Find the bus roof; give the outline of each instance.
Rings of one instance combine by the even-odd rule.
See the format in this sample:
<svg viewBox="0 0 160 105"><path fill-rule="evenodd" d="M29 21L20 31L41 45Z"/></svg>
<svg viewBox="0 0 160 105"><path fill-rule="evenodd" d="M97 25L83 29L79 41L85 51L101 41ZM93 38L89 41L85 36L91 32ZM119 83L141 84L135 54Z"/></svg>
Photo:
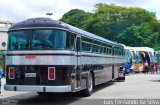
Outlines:
<svg viewBox="0 0 160 105"><path fill-rule="evenodd" d="M154 49L149 47L133 47L125 46L124 48L126 49L139 51L152 52L154 52Z"/></svg>
<svg viewBox="0 0 160 105"><path fill-rule="evenodd" d="M101 37L96 35L80 29L70 25L63 22L58 21L50 19L51 18L32 18L30 19L29 19L25 21L17 23L10 27L8 31L17 30L23 29L27 29L40 28L38 29L47 28L55 28L67 30L75 33L82 34L80 35L85 36L96 40L100 40L100 41L104 42L118 46L122 46L123 47L121 44L117 43Z"/></svg>

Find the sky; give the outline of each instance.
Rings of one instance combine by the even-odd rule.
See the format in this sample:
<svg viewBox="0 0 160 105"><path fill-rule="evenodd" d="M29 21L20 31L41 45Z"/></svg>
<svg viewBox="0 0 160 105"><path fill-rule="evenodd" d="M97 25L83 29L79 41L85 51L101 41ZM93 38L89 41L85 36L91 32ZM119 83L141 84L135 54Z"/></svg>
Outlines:
<svg viewBox="0 0 160 105"><path fill-rule="evenodd" d="M94 5L98 3L114 4L119 6L132 7L138 7L143 8L151 12L155 12L158 20L159 18L160 20L160 0L0 0L0 20L5 20L14 21L16 22L25 20L29 18L43 17L50 17L46 15L46 13L53 13L52 17L51 15L50 18L51 18L55 20L59 20L64 14L72 9L81 9L87 12L93 12L94 8Z"/></svg>

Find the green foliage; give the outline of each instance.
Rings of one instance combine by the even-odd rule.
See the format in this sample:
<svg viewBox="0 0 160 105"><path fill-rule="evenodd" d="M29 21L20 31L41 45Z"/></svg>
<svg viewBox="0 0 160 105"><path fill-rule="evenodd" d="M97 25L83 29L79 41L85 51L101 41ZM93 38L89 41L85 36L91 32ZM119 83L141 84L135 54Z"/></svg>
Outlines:
<svg viewBox="0 0 160 105"><path fill-rule="evenodd" d="M109 39L115 41L131 46L146 46L153 47L160 46L160 23L156 18L154 13L149 12L144 9L139 8L123 7L113 5L101 4L96 4L95 7L94 13L91 13L85 12L81 10L76 9L72 10L65 14L64 15L61 20L72 25L80 28L90 32Z"/></svg>
<svg viewBox="0 0 160 105"><path fill-rule="evenodd" d="M152 47L155 40L154 39L156 38L157 34L156 32L153 32L153 30L151 26L147 23L143 23L139 26L137 26L133 25L125 30L125 31L119 34L118 37L120 39L119 42L126 44L130 46L145 46Z"/></svg>
<svg viewBox="0 0 160 105"><path fill-rule="evenodd" d="M62 18L62 19L59 20L69 24L77 27L81 27L81 22L82 22L88 19L90 15L93 15L90 13L82 11L84 10L73 9L67 13L64 14Z"/></svg>

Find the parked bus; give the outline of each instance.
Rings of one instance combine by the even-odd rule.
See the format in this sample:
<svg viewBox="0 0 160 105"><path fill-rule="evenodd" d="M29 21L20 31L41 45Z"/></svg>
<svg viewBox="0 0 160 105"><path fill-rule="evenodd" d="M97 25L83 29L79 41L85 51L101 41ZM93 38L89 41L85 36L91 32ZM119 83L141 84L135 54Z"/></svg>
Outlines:
<svg viewBox="0 0 160 105"><path fill-rule="evenodd" d="M124 46L125 52L125 63L124 70L125 74L128 74L133 72L132 58L132 55L129 49L126 48L126 46Z"/></svg>
<svg viewBox="0 0 160 105"><path fill-rule="evenodd" d="M6 83L4 86L4 90L17 91L32 91L36 92L41 95L47 94L49 92L74 92L81 91L86 96L91 95L94 86L102 83L116 79L121 80L125 80L122 71L124 63L124 47L119 44L103 38L59 21L52 20L48 18L33 18L13 25L8 31L9 37L8 48L6 56L6 70L7 74L6 79Z"/></svg>
<svg viewBox="0 0 160 105"><path fill-rule="evenodd" d="M141 57L139 53L139 51L137 51L134 47L130 47L126 46L125 49L128 49L131 55L131 61L129 62L131 62L133 67L132 67L134 72L141 72L142 71L141 67L142 69L142 62L141 64L142 60Z"/></svg>
<svg viewBox="0 0 160 105"><path fill-rule="evenodd" d="M142 65L143 65L141 69L141 71L145 73L146 72L152 71L150 72L152 72L154 68L154 49L147 47L133 47L137 50L135 51L138 51L140 55L142 60L141 61Z"/></svg>
<svg viewBox="0 0 160 105"><path fill-rule="evenodd" d="M153 69L154 61L154 57L153 59L154 55L154 49L147 47L127 47L127 49L129 49L131 51L132 55L132 60L133 58L132 62L134 63L132 63L134 71L135 72L148 72Z"/></svg>

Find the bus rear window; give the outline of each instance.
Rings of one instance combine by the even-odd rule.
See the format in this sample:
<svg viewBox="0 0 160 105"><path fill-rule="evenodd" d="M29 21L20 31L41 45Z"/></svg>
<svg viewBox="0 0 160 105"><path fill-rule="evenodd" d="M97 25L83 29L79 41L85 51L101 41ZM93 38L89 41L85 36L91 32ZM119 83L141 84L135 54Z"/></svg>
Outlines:
<svg viewBox="0 0 160 105"><path fill-rule="evenodd" d="M69 50L73 50L74 46L74 36L70 34L65 31L61 30L24 30L20 31L17 31L9 32L9 50L28 50L26 49L35 50L65 50L65 49Z"/></svg>
<svg viewBox="0 0 160 105"><path fill-rule="evenodd" d="M63 49L61 50L65 49L66 45L66 38L67 36L65 31L55 30L34 30L32 36L33 36L32 39L32 49L36 50L43 49Z"/></svg>
<svg viewBox="0 0 160 105"><path fill-rule="evenodd" d="M29 43L30 41L29 35L29 31L16 31L14 32L10 32L9 35L9 50L23 50L31 48L30 47Z"/></svg>

